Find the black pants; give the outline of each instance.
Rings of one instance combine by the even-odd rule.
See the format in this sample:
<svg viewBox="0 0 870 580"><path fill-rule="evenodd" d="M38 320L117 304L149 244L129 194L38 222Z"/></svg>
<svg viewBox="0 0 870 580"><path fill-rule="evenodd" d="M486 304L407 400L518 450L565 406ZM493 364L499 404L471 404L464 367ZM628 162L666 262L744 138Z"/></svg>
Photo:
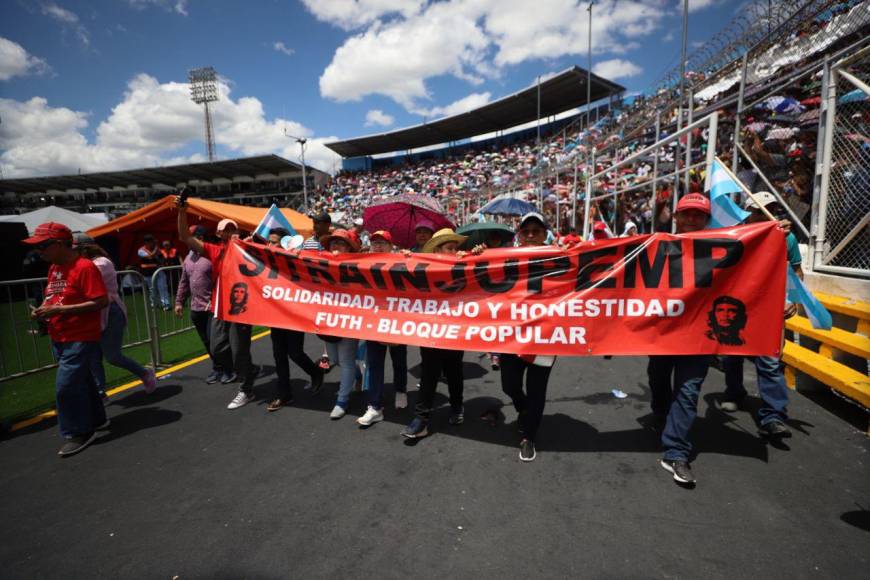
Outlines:
<svg viewBox="0 0 870 580"><path fill-rule="evenodd" d="M524 437L534 442L542 420L546 399L546 394L549 377L552 367L539 366L525 361L513 354L505 354L500 357L501 382L503 392L510 397L519 416L518 421ZM523 388L523 379L525 373L525 392Z"/></svg>
<svg viewBox="0 0 870 580"><path fill-rule="evenodd" d="M211 327L210 342L212 349L212 356L226 373L230 369L234 370L243 380L240 390L250 394L253 390L254 372L255 368L252 364L250 351L252 326L245 324L228 322L217 318L213 318Z"/></svg>
<svg viewBox="0 0 870 580"><path fill-rule="evenodd" d="M415 407L415 413L417 417L428 420L431 412L438 381L442 373L447 377L450 406L457 411L461 409L463 402L463 360L464 351L450 350L421 347L421 381L418 401Z"/></svg>
<svg viewBox="0 0 870 580"><path fill-rule="evenodd" d="M321 370L303 350L305 333L289 329L271 328L272 349L278 380L277 386L280 398L285 399L293 398L290 386L290 371L289 360L293 360L305 373L312 377Z"/></svg>
<svg viewBox="0 0 870 580"><path fill-rule="evenodd" d="M212 355L212 350L210 346L210 340L211 322L214 316L208 311L190 311L190 317L200 339L212 361L214 371L218 372L222 372L223 370Z"/></svg>
<svg viewBox="0 0 870 580"><path fill-rule="evenodd" d="M673 373L676 362L676 357L668 355L649 356L647 369L648 381L651 392L651 409L654 414L664 416L668 414L673 397L674 390L673 381Z"/></svg>

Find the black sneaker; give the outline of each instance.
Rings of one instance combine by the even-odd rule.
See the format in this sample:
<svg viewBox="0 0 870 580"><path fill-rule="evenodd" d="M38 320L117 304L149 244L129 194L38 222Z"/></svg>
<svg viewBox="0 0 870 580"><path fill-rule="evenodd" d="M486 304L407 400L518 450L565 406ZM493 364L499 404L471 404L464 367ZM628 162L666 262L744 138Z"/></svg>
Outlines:
<svg viewBox="0 0 870 580"><path fill-rule="evenodd" d="M238 381L238 375L234 372L230 373L223 373L221 380L220 379L221 384L229 384Z"/></svg>
<svg viewBox="0 0 870 580"><path fill-rule="evenodd" d="M460 407L459 409L451 409L451 413L448 420L449 424L454 425L459 425L464 423L464 408Z"/></svg>
<svg viewBox="0 0 870 580"><path fill-rule="evenodd" d="M310 376L311 381L311 385L310 389L312 394L317 394L321 390L324 381L325 371L318 367L315 373Z"/></svg>
<svg viewBox="0 0 870 580"><path fill-rule="evenodd" d="M663 459L659 462L663 468L673 474L673 479L679 483L690 484L694 484L696 480L692 473L688 462L681 460L671 460Z"/></svg>
<svg viewBox="0 0 870 580"><path fill-rule="evenodd" d="M533 442L527 439L523 439L520 444L520 448L519 457L521 461L528 462L535 460L536 456L536 452L535 447Z"/></svg>
<svg viewBox="0 0 870 580"><path fill-rule="evenodd" d="M409 439L414 439L426 437L428 434L428 421L420 418L414 418L410 424L401 432L401 435Z"/></svg>
<svg viewBox="0 0 870 580"><path fill-rule="evenodd" d="M214 384L220 380L223 374L219 371L213 370L205 379L206 384Z"/></svg>
<svg viewBox="0 0 870 580"><path fill-rule="evenodd" d="M761 426L758 431L761 436L773 438L789 438L793 435L791 431L782 421L775 420Z"/></svg>
<svg viewBox="0 0 870 580"><path fill-rule="evenodd" d="M91 433L71 438L64 443L58 452L58 455L66 457L77 453L85 449L96 437L96 432L91 432Z"/></svg>

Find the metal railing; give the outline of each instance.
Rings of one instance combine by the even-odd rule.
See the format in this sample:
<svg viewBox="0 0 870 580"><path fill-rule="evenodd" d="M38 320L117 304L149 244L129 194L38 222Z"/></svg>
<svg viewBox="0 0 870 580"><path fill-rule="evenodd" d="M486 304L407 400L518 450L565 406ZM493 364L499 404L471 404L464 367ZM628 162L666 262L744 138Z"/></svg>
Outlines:
<svg viewBox="0 0 870 580"><path fill-rule="evenodd" d="M38 323L30 318L30 308L41 305L47 278L31 278L11 281L0 281L0 298L7 303L1 306L7 322L3 325L3 336L0 340L0 382L47 370L58 366L52 352L50 340L41 331ZM122 349L149 344L152 364L156 367L159 361L152 332L152 322L153 317L146 293L140 290L146 287L145 280L141 273L131 270L117 271L119 294L126 306L127 320Z"/></svg>
<svg viewBox="0 0 870 580"><path fill-rule="evenodd" d="M176 316L174 312L174 306L183 266L176 265L158 268L151 276L152 302L153 306L152 329L156 353L155 357L159 365L163 363L162 353L160 347L160 340L194 329L193 325L189 317L184 318Z"/></svg>
<svg viewBox="0 0 870 580"><path fill-rule="evenodd" d="M687 175L692 168L706 167L710 165L715 157L718 127L718 113L714 113L697 121L690 122L687 126L660 140L656 134L656 142L617 161L601 171L593 173L586 181L584 208L583 235L586 240L589 236L591 207L593 201L608 198L616 199L626 193L649 187L653 204L656 193L656 185L661 182L672 181L674 186L672 197L672 214L678 198L677 193L682 175ZM635 183L622 187L616 186L613 190L598 196L593 196L595 184L622 168L631 166L651 157L654 159L651 178L641 183ZM705 162L689 163L681 168L678 161L681 157L679 145L680 139L685 136L687 141L694 131L703 127L707 127ZM664 175L660 175L658 161L664 148L672 143L676 143L673 154L674 167ZM589 167L595 168L595 154L593 150ZM616 216L613 215L613 229L616 230ZM691 151L690 141L687 145L687 152ZM654 211L651 220L657 219Z"/></svg>

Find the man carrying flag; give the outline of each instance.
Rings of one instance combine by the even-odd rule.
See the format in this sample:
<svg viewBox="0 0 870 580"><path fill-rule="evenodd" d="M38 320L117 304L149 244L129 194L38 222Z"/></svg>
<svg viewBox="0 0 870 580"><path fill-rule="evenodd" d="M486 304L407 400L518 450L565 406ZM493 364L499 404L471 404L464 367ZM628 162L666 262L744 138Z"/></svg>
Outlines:
<svg viewBox="0 0 870 580"><path fill-rule="evenodd" d="M753 194L716 158L708 173L708 188L711 199L711 217L709 227L729 227L743 223L754 223L775 218L769 209L775 209L776 197L767 192ZM788 392L783 373L781 357L756 356L751 358L756 365L757 383L762 405L758 412L759 434L765 437L778 438L791 437L791 432L786 423L787 418ZM743 356L724 356L723 360L726 382L726 390L719 408L727 412L736 412L747 394L743 384ZM787 236L789 277L802 276L800 254L796 238L790 232L790 223L786 220L779 222ZM730 193L743 192L747 193L746 211L738 207L730 198ZM784 316L787 320L796 313L796 306L792 301L785 306Z"/></svg>

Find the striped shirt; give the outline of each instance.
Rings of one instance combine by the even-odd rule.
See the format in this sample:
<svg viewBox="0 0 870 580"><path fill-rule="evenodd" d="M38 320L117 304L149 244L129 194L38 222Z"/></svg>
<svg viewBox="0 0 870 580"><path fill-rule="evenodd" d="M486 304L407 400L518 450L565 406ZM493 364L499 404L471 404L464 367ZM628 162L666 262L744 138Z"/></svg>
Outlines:
<svg viewBox="0 0 870 580"><path fill-rule="evenodd" d="M317 237L313 235L304 241L301 250L318 250L322 251L324 249Z"/></svg>

